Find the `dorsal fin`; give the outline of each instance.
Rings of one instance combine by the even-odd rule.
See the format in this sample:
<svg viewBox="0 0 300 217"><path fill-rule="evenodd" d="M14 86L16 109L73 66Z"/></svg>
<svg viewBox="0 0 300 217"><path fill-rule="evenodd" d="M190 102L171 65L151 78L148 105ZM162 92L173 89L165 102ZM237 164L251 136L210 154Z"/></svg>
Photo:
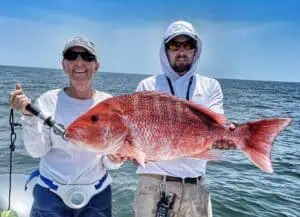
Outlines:
<svg viewBox="0 0 300 217"><path fill-rule="evenodd" d="M218 124L225 126L227 121L227 118L222 114L217 113L203 106L196 104L192 102L186 102L196 115L199 111L200 114L203 114L210 118Z"/></svg>
<svg viewBox="0 0 300 217"><path fill-rule="evenodd" d="M159 97L172 101L180 101L188 106L195 114L199 116L204 115L208 118L209 118L216 123L222 125L222 126L226 125L226 121L227 121L226 117L222 114L217 113L203 106L190 101L184 100L181 99L175 96L171 95L170 94L158 91L145 91L141 92L137 92L136 94L145 94L143 95L147 97L147 96L154 97L152 96Z"/></svg>

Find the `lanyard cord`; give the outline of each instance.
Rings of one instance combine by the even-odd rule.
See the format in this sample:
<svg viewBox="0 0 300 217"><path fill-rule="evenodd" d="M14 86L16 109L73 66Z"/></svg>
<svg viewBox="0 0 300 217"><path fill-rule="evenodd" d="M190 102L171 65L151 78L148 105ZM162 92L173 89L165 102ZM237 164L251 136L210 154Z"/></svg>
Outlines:
<svg viewBox="0 0 300 217"><path fill-rule="evenodd" d="M14 122L14 116L13 109L11 109L10 114L9 121L11 129L10 140L10 144L9 149L10 147L9 164L9 195L8 206L8 210L10 210L11 202L11 186L12 180L11 182L12 170L12 160L13 152L15 149L16 134L15 131L14 127L17 126L22 126L21 124Z"/></svg>
<svg viewBox="0 0 300 217"><path fill-rule="evenodd" d="M187 90L186 96L186 100L189 100L190 99L189 94L190 96L190 90L193 80L193 75L190 79ZM172 94L172 95L176 95L175 94L170 78L166 76L169 86L170 90Z"/></svg>

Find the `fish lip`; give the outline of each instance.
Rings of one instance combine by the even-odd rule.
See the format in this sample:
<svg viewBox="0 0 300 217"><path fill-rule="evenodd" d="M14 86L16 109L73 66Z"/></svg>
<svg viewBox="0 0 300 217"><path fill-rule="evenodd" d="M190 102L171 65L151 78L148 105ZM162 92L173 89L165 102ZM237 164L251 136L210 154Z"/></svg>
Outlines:
<svg viewBox="0 0 300 217"><path fill-rule="evenodd" d="M81 138L79 131L78 133L78 128L77 130L73 129L67 128L65 133L64 136L67 140L75 144L77 144L82 143L78 141L78 138Z"/></svg>
<svg viewBox="0 0 300 217"><path fill-rule="evenodd" d="M70 138L75 132L75 130L69 130L71 129L67 128L64 134L64 137L70 140ZM71 132L73 131L73 133Z"/></svg>
<svg viewBox="0 0 300 217"><path fill-rule="evenodd" d="M70 133L66 131L64 135L64 137L68 140L72 140L70 138L71 134Z"/></svg>

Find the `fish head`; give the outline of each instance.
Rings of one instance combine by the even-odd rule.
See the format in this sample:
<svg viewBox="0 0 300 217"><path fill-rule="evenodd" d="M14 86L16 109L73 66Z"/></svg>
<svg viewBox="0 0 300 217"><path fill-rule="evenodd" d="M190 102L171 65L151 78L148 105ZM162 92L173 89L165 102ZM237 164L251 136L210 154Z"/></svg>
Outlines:
<svg viewBox="0 0 300 217"><path fill-rule="evenodd" d="M100 105L93 108L89 111L81 116L68 126L66 130L66 137L69 141L86 149L103 154L110 154L114 152L120 148L124 143L128 132L127 128L124 123L123 119L119 111L114 110L110 109L105 105Z"/></svg>

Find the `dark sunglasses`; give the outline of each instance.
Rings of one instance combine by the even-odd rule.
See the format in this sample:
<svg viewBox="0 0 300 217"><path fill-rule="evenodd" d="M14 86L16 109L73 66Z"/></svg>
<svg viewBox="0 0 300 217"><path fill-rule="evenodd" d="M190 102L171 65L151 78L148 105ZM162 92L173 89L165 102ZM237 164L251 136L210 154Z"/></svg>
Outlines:
<svg viewBox="0 0 300 217"><path fill-rule="evenodd" d="M63 55L64 59L71 61L73 61L77 59L79 55L80 55L83 60L88 62L92 62L92 61L96 60L96 59L95 55L92 54L86 51L84 52L77 52L70 50L66 51Z"/></svg>
<svg viewBox="0 0 300 217"><path fill-rule="evenodd" d="M184 50L191 50L196 48L197 46L196 41L192 39L182 42L177 41L173 40L172 40L166 44L166 48L170 51L177 51L181 49L179 48L183 47Z"/></svg>

